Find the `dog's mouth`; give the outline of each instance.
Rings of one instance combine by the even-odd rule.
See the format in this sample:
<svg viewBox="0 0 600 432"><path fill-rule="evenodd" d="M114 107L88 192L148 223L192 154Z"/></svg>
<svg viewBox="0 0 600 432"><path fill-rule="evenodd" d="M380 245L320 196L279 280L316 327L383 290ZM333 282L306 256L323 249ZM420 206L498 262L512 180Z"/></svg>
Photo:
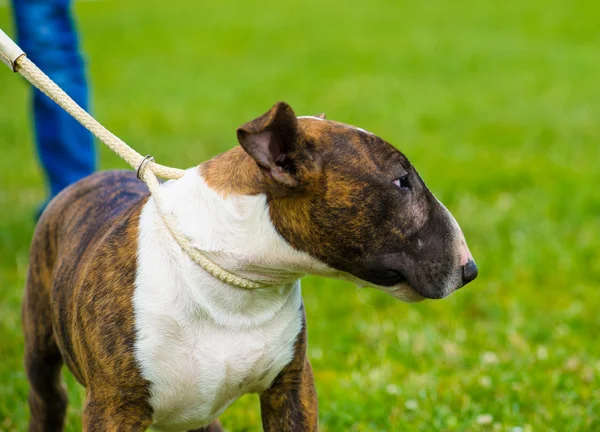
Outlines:
<svg viewBox="0 0 600 432"><path fill-rule="evenodd" d="M373 268L366 267L357 271L350 271L350 273L361 279L371 285L382 287L392 287L403 284L408 284L407 278L398 270L387 267L378 266Z"/></svg>
<svg viewBox="0 0 600 432"><path fill-rule="evenodd" d="M377 285L386 287L390 287L402 284L406 284L409 282L407 280L399 271L391 269L383 269L385 270L380 270L373 274L369 279L369 281Z"/></svg>
<svg viewBox="0 0 600 432"><path fill-rule="evenodd" d="M423 295L411 285L407 279L403 274L396 270L390 269L379 269L378 271L369 273L367 278L363 279L366 283L365 285L375 288L390 295L396 299L408 303L416 303L424 300L428 297Z"/></svg>
<svg viewBox="0 0 600 432"><path fill-rule="evenodd" d="M393 269L382 269L369 275L368 282L375 285L379 289L402 301L411 302L421 301L425 299L441 299L446 297L456 290L448 290L428 289L428 287L420 285L414 280L404 276L400 271Z"/></svg>
<svg viewBox="0 0 600 432"><path fill-rule="evenodd" d="M341 272L336 275L337 278L347 280L361 287L371 287L390 295L396 299L408 303L414 303L422 301L426 299L441 299L446 297L454 292L454 290L438 290L434 289L428 290L427 287L421 286L413 280L406 277L398 270L380 267L374 270L351 273L347 272Z"/></svg>
<svg viewBox="0 0 600 432"><path fill-rule="evenodd" d="M380 289L393 297L398 300L408 303L415 303L420 302L428 298L424 296L407 283L403 283L392 287L380 288Z"/></svg>

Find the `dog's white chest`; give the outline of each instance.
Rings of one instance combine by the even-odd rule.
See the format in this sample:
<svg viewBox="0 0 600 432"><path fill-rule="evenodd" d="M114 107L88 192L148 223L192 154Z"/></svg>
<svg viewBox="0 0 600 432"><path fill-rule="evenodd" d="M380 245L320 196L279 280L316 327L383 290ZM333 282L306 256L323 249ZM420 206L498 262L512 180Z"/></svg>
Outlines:
<svg viewBox="0 0 600 432"><path fill-rule="evenodd" d="M299 282L279 288L247 290L232 287L208 275L185 254L165 229L156 213L154 206L148 203L142 212L139 225L138 265L133 303L136 325L135 353L142 375L150 384L150 401L154 414L153 428L166 431L178 431L194 429L209 424L232 402L243 394L264 391L279 373L293 358L295 341L302 327L301 295Z"/></svg>
<svg viewBox="0 0 600 432"><path fill-rule="evenodd" d="M195 322L188 322L177 319L168 313L149 313L144 317L141 308L137 310L139 323L146 329L139 331L139 340L136 353L142 367L142 375L151 382L151 402L154 412L155 427L162 430L187 430L208 424L215 418L232 402L243 394L264 391L277 375L292 359L294 343L302 324L297 299L291 299L289 312L267 324L253 329L248 328L236 330L220 326L202 316Z"/></svg>

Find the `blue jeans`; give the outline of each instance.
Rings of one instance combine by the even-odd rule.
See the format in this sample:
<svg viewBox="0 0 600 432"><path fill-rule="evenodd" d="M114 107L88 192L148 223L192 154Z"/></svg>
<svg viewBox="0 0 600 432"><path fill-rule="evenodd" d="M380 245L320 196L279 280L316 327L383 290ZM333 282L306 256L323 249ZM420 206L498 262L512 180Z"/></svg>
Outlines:
<svg viewBox="0 0 600 432"><path fill-rule="evenodd" d="M71 16L70 6L71 0L13 0L13 9L16 25L18 43L30 59L82 107L88 110L88 93L84 62L79 51L77 32ZM50 187L50 198L54 197L65 187L94 172L97 158L92 135L60 107L38 90L33 92L33 109L37 150Z"/></svg>

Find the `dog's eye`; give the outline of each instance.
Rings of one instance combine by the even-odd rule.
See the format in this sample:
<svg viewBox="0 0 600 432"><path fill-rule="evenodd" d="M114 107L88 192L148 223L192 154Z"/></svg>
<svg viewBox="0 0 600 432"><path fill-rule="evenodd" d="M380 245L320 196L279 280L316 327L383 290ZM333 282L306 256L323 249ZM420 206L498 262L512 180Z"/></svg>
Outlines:
<svg viewBox="0 0 600 432"><path fill-rule="evenodd" d="M397 179L393 182L396 186L397 187L401 189L410 189L410 183L408 179L408 174L406 174L401 177Z"/></svg>

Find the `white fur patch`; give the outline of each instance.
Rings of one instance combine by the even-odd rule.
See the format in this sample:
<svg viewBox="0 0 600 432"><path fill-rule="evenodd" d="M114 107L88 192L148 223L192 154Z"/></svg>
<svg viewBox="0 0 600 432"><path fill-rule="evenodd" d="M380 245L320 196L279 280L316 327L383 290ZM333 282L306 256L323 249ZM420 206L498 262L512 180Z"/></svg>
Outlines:
<svg viewBox="0 0 600 432"><path fill-rule="evenodd" d="M467 245L463 232L455 218L442 202L434 196L436 200L442 208L451 224L454 231L454 245L452 246L455 258L454 268L460 269L472 257ZM462 279L462 270L455 273L453 277L448 279L444 295L448 295L456 289L456 286L460 286Z"/></svg>
<svg viewBox="0 0 600 432"><path fill-rule="evenodd" d="M279 288L244 290L230 286L212 277L197 265L180 249L164 226L152 199L144 206L139 224L138 270L135 283L134 306L137 334L136 357L141 367L142 376L150 382L151 404L154 411L154 428L166 431L179 431L197 428L208 424L236 399L246 393L263 391L293 357L294 343L302 325L300 284L297 278L306 272L324 274L331 272L328 268L307 255L292 249L276 232L269 219L265 197L223 197L208 188L196 170L191 170L182 179L164 184L167 210L175 212L180 227L197 247L211 252L211 258L227 268L249 277L255 276L281 282Z"/></svg>
<svg viewBox="0 0 600 432"><path fill-rule="evenodd" d="M312 119L322 121L326 120L324 119L319 117L313 116L299 116L296 118L301 119Z"/></svg>
<svg viewBox="0 0 600 432"><path fill-rule="evenodd" d="M349 128L354 129L360 132L370 135L375 135L370 132L364 129L355 126L342 123L337 123L340 125ZM321 121L325 121L325 119L319 117L313 116L299 116L298 119L308 119Z"/></svg>
<svg viewBox="0 0 600 432"><path fill-rule="evenodd" d="M354 127L357 131L362 132L369 135L374 135L371 132L367 131L364 129L358 127Z"/></svg>

